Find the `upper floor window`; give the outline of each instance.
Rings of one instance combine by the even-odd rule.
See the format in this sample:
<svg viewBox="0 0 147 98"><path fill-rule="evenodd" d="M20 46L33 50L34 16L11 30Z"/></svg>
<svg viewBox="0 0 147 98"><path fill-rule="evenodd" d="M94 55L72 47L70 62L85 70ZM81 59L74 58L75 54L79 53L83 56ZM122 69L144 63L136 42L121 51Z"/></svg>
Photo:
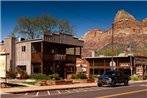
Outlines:
<svg viewBox="0 0 147 98"><path fill-rule="evenodd" d="M22 46L22 52L25 52L26 50L26 46Z"/></svg>

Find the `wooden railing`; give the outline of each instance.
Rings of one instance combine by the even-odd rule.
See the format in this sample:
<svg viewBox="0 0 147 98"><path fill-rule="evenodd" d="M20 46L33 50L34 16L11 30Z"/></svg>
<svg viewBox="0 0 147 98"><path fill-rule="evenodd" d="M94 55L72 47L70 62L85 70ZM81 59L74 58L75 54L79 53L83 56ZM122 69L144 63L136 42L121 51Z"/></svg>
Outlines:
<svg viewBox="0 0 147 98"><path fill-rule="evenodd" d="M79 55L66 55L62 54L48 53L44 53L43 57L44 61L52 61L57 60L58 62L58 60L70 62L75 62L76 58L81 56ZM37 53L32 53L32 62L35 63L40 63L42 60L41 56L41 52Z"/></svg>
<svg viewBox="0 0 147 98"><path fill-rule="evenodd" d="M31 58L33 63L41 63L41 53L40 52L38 53L33 53L31 54Z"/></svg>

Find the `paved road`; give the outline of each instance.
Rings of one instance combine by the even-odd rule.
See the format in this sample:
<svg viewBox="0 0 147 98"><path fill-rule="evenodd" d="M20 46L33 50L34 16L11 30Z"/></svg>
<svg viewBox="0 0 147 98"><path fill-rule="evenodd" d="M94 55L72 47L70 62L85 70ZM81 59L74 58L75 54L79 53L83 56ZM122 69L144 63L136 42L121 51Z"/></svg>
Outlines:
<svg viewBox="0 0 147 98"><path fill-rule="evenodd" d="M97 87L83 88L71 89L61 90L45 91L29 92L27 92L19 94L8 94L2 95L2 98L132 98L130 97L135 98L147 98L147 83L134 83L136 84L131 84L128 86L124 86L108 87Z"/></svg>

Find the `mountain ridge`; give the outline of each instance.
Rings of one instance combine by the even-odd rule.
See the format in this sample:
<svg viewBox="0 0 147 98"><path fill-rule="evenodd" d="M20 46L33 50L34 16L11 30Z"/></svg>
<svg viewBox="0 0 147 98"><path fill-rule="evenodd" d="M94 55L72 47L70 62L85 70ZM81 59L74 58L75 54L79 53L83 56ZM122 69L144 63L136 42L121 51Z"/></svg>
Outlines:
<svg viewBox="0 0 147 98"><path fill-rule="evenodd" d="M134 16L124 10L119 10L116 14L114 20L114 27L113 31L114 35L114 43L121 44L125 46L123 50L126 51L127 48L130 44L134 49L133 48L131 52L135 54L133 55L136 55L136 53L143 55L144 52L147 48L147 18L142 19L142 21L138 22L140 21L136 20ZM108 28L107 32L100 29L92 29L85 33L81 38L84 42L84 44L82 56L91 56L92 51L98 51L102 49L106 46L111 44L112 34L112 28ZM144 51L142 51L138 48L141 47ZM98 54L96 55L100 55L102 54Z"/></svg>

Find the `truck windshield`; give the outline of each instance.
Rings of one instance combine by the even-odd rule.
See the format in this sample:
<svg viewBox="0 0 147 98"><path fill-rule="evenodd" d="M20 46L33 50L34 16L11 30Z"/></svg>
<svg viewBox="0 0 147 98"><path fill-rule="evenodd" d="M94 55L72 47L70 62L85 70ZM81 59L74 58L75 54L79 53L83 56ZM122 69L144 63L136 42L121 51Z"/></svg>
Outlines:
<svg viewBox="0 0 147 98"><path fill-rule="evenodd" d="M114 71L107 71L109 72L105 72L104 75L111 75L115 73Z"/></svg>

